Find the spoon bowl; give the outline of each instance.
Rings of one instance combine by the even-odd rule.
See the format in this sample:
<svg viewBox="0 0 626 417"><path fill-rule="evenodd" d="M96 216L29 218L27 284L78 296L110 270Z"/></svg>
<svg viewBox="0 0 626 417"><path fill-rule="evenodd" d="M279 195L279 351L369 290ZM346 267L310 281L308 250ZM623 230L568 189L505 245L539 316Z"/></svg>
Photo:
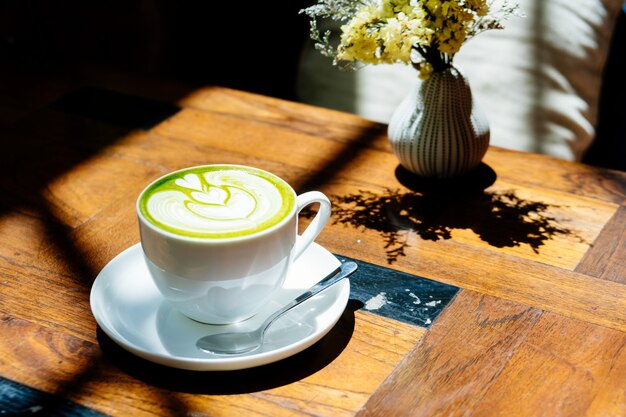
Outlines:
<svg viewBox="0 0 626 417"><path fill-rule="evenodd" d="M277 319L292 309L324 290L339 282L353 273L357 268L357 264L351 261L347 261L308 290L291 301L283 307L272 314L257 328L251 331L231 332L218 333L202 337L196 341L196 346L201 350L212 354L225 355L236 355L248 353L256 350L262 346L264 337L267 330Z"/></svg>

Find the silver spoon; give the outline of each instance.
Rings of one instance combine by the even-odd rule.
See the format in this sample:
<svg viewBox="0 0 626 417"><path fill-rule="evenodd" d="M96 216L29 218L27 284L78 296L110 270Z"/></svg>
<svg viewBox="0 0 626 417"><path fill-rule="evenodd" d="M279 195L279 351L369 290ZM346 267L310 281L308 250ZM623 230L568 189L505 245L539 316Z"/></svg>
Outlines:
<svg viewBox="0 0 626 417"><path fill-rule="evenodd" d="M351 261L347 261L308 290L268 317L257 329L250 331L217 333L203 337L197 340L196 345L198 348L209 353L224 355L248 353L257 349L262 345L265 333L274 321L290 310L312 297L352 274L357 268L357 264Z"/></svg>

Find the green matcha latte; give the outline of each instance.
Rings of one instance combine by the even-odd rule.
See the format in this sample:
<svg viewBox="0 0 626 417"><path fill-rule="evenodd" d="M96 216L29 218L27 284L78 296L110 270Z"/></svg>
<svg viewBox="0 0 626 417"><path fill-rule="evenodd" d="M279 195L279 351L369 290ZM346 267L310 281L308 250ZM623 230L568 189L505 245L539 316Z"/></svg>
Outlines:
<svg viewBox="0 0 626 417"><path fill-rule="evenodd" d="M295 206L295 194L289 185L281 179L267 172L253 168L233 165L209 165L185 169L171 173L159 179L147 187L139 197L138 206L141 215L152 225L162 230L185 237L220 239L245 236L257 233L277 225L291 214Z"/></svg>

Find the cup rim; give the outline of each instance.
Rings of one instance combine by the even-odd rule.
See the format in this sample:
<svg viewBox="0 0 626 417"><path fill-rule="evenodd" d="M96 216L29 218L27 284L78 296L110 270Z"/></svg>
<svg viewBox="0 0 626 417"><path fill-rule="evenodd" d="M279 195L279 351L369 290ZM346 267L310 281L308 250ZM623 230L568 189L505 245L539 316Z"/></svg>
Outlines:
<svg viewBox="0 0 626 417"><path fill-rule="evenodd" d="M263 169L251 166L238 164L223 164L210 164L190 166L171 171L155 179L142 189L136 200L135 206L135 210L139 220L142 224L158 234L171 238L189 242L200 242L208 244L220 244L232 242L237 242L256 239L272 233L277 230L282 228L285 224L289 223L297 212L297 194L291 185L277 175L273 173ZM141 213L140 202L145 192L155 183L168 176L184 171L196 169L201 169L206 167L218 167L239 168L261 172L271 176L282 182L292 194L294 198L294 203L292 209L277 223L265 229L241 236L220 237L187 236L175 233L159 228L150 221Z"/></svg>

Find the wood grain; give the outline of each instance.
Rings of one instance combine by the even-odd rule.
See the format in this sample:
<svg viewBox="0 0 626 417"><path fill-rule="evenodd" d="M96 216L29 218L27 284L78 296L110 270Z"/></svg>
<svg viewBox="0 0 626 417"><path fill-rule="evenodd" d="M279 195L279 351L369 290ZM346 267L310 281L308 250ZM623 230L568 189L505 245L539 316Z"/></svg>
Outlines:
<svg viewBox="0 0 626 417"><path fill-rule="evenodd" d="M589 166L581 164L577 164L548 157L544 155L511 151L493 147L486 156L485 161L498 173L498 177L505 180L514 179L517 183L565 192L584 197L620 204L624 203L626 196L626 185L623 172ZM529 165L537 169L528 169Z"/></svg>
<svg viewBox="0 0 626 417"><path fill-rule="evenodd" d="M499 254L492 250L463 245L453 240L446 240L433 242L420 240L414 235L405 249L405 255L392 265L399 270L486 294L514 301L538 308L620 330L626 330L626 287L621 284L594 278L583 274L553 267L543 263L530 261L506 254ZM380 235L372 231L365 231L355 237L351 229L339 227L320 236L320 242L336 249L339 253L384 265L387 257L383 249L384 241Z"/></svg>
<svg viewBox="0 0 626 417"><path fill-rule="evenodd" d="M602 327L545 312L496 381L490 388L475 411L475 415L530 415L540 408L545 415L558 416L572 416L587 415L594 398L604 392L611 392L617 387L605 384L605 380L613 376L615 364L619 364L626 348L626 334Z"/></svg>
<svg viewBox="0 0 626 417"><path fill-rule="evenodd" d="M626 284L626 207L622 205L615 214L605 226L602 234L594 243L593 247L587 252L584 257L576 267L576 271L595 277Z"/></svg>
<svg viewBox="0 0 626 417"><path fill-rule="evenodd" d="M465 415L488 416L498 415L519 416L537 415L568 416L594 415L593 408L601 401L597 396L606 396L614 400L611 412L623 410L623 387L614 386L617 375L623 375L622 362L626 345L626 333L602 327L468 291L462 291L430 330L357 415L361 417L370 416L458 416Z"/></svg>
<svg viewBox="0 0 626 417"><path fill-rule="evenodd" d="M490 147L482 171L462 182L435 185L404 176L387 142L386 126L343 113L212 86L185 93L179 86L156 91L154 82L134 85L125 77L103 77L99 85L169 101L181 109L149 129L131 127L108 117L94 117L57 106L29 113L21 107L8 115L20 114L13 124L0 127L6 152L0 156L0 329L0 375L111 415L203 415L402 416L407 415L616 416L626 414L626 297L625 274L626 174L535 155ZM88 294L95 276L115 255L139 240L134 205L140 190L157 177L178 168L213 163L239 163L267 169L286 179L299 192L317 188L330 196L339 210L317 240L331 252L464 288L428 331L350 308L330 336L300 355L257 369L233 373L188 373L160 367L133 357L99 332L89 309ZM41 102L51 101L50 91L60 94L75 83L54 84ZM300 228L310 221L303 216Z"/></svg>
<svg viewBox="0 0 626 417"><path fill-rule="evenodd" d="M3 376L114 416L134 415L139 416L204 413L219 416L256 415L301 415L350 416L363 406L371 394L425 331L421 328L373 315L348 309L337 328L317 345L295 358L256 369L232 372L198 373L172 370L146 362L127 353L101 334L97 341L89 342L70 334L64 329L56 329L9 316L2 305L0 329L4 337L0 340L0 355L3 359Z"/></svg>

